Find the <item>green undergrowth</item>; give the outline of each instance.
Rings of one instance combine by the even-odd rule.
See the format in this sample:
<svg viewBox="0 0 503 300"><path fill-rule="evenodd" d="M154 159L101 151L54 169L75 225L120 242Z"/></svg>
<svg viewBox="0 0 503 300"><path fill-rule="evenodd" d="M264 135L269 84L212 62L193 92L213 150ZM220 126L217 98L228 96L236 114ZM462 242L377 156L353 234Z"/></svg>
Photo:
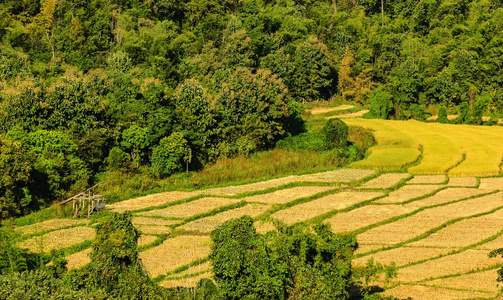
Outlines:
<svg viewBox="0 0 503 300"><path fill-rule="evenodd" d="M116 172L109 172L101 174L98 179L101 182L111 182L100 187L100 192L106 196L108 204L149 194L177 190L189 191L204 188L215 188L252 183L294 175L310 174L332 170L342 167L345 163L334 151L287 151L279 149L275 149L246 156L240 156L232 158L223 158L199 172L180 173L164 179L152 178L148 173L134 174L128 174Z"/></svg>

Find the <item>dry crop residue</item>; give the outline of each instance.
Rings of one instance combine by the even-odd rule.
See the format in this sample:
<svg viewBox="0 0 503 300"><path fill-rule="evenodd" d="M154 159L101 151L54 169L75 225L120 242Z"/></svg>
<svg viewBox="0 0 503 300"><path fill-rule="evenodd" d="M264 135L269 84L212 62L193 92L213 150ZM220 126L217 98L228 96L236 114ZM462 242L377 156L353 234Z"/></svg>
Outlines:
<svg viewBox="0 0 503 300"><path fill-rule="evenodd" d="M345 191L334 194L325 196L321 198L297 205L287 209L278 211L271 216L273 218L278 219L287 224L292 224L297 222L304 221L322 214L335 210L339 210L347 208L355 204L383 195L383 192L373 191Z"/></svg>
<svg viewBox="0 0 503 300"><path fill-rule="evenodd" d="M84 241L93 239L95 235L95 229L88 227L74 227L72 228L59 230L50 232L46 234L41 236L37 236L21 242L20 247L29 249L30 251L39 253L40 252L49 252L53 249L60 249L84 242Z"/></svg>
<svg viewBox="0 0 503 300"><path fill-rule="evenodd" d="M146 269L152 277L164 274L177 268L206 257L210 254L210 238L207 236L178 236L172 239L168 239L158 246L140 253L140 257Z"/></svg>
<svg viewBox="0 0 503 300"><path fill-rule="evenodd" d="M40 233L40 232L58 229L69 226L72 226L87 223L87 220L71 219L52 219L45 221L41 222L16 228L15 231L24 235Z"/></svg>

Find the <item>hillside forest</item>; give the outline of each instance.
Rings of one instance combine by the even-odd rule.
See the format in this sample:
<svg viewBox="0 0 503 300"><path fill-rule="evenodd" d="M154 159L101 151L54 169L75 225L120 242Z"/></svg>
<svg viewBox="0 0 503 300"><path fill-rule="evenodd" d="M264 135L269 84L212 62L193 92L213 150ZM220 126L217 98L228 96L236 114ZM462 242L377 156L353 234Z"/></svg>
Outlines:
<svg viewBox="0 0 503 300"><path fill-rule="evenodd" d="M144 174L152 178L162 178L179 172L197 170L223 157L247 155L275 147L277 142L307 131L301 116L304 106L314 101L346 101L371 108L367 117L399 119L417 118L423 120L430 114L458 113L457 123L483 124L482 115L498 116L503 105L503 43L502 34L503 4L496 0L401 0L393 1L361 0L299 1L279 0L130 0L4 0L0 5L0 199L0 219L22 215L81 191L92 184L115 177L105 174ZM357 150L345 149L338 156L355 158Z"/></svg>

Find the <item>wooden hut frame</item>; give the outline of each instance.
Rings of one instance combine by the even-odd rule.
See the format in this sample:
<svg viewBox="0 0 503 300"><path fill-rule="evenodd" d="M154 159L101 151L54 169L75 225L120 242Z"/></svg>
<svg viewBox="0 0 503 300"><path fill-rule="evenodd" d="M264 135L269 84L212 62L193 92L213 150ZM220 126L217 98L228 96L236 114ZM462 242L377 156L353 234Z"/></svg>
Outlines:
<svg viewBox="0 0 503 300"><path fill-rule="evenodd" d="M99 211L105 208L105 197L102 195L96 195L95 190L98 185L95 185L87 190L72 197L61 202L60 201L60 205L63 205L71 201L72 201L72 206L74 213L74 217L82 217L86 216L88 217L95 211Z"/></svg>

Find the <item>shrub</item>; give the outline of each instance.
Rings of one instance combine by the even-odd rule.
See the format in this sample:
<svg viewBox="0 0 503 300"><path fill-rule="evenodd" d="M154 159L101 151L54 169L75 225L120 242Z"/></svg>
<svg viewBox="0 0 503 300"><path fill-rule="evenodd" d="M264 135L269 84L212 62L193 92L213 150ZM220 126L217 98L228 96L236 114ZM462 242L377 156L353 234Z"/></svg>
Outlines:
<svg viewBox="0 0 503 300"><path fill-rule="evenodd" d="M324 136L325 144L326 149L341 148L345 148L347 144L348 132L348 126L340 119L335 118L333 119L329 119L326 124L322 130Z"/></svg>
<svg viewBox="0 0 503 300"><path fill-rule="evenodd" d="M376 89L370 99L370 103L371 101L369 112L362 117L366 118L372 118L387 119L393 115L393 108L392 95L387 92L381 87Z"/></svg>
<svg viewBox="0 0 503 300"><path fill-rule="evenodd" d="M115 147L110 150L109 156L106 159L106 163L108 164L108 168L111 170L116 171L124 171L128 169L129 169L130 164L131 160L130 155L128 154L118 147Z"/></svg>
<svg viewBox="0 0 503 300"><path fill-rule="evenodd" d="M441 123L449 123L449 121L447 115L447 111L445 107L441 107L439 110L438 117L436 121L436 122Z"/></svg>

